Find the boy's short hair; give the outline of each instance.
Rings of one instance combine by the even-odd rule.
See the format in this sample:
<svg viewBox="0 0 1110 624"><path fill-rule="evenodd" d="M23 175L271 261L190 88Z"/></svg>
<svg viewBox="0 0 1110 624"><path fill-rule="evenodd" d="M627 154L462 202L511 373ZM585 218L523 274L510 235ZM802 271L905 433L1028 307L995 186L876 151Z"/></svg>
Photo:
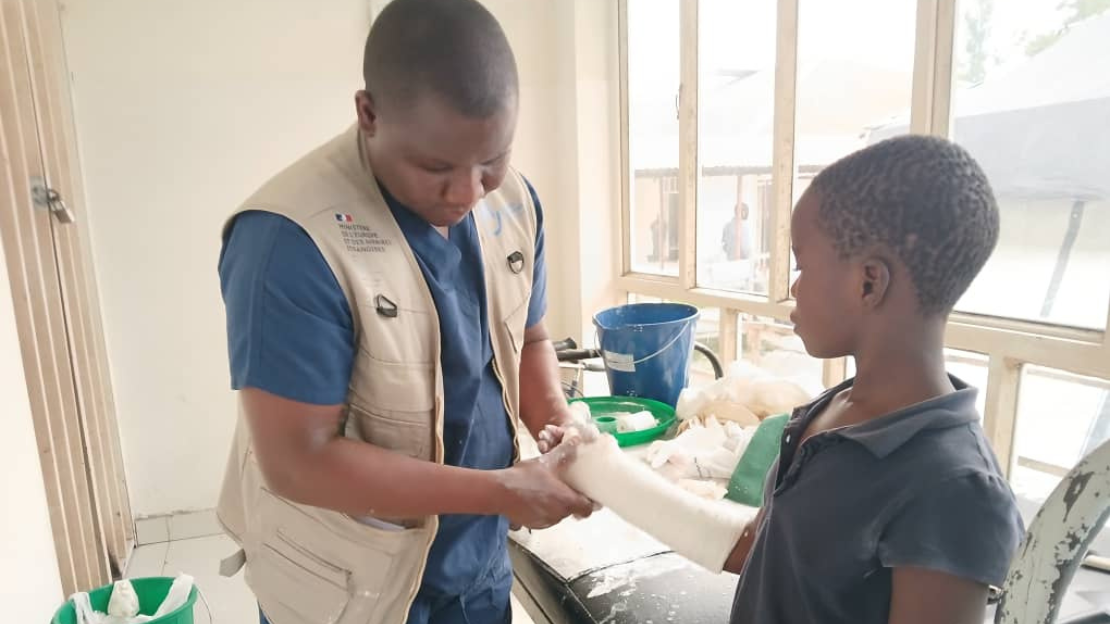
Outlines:
<svg viewBox="0 0 1110 624"><path fill-rule="evenodd" d="M514 57L505 34L494 16L476 0L393 0L382 11L373 24L365 45L363 71L366 89L377 104L402 110L412 105L418 97L431 93L441 97L446 104L465 116L484 119L503 109L515 100L518 90L518 75Z"/></svg>
<svg viewBox="0 0 1110 624"><path fill-rule="evenodd" d="M982 168L963 148L948 140L930 136L910 135L889 139L860 150L832 164L815 177L811 185L820 195L819 224L831 237L836 250L844 258L854 257L878 246L895 253L909 271L923 315L949 314L987 261L999 238L1000 218L996 200Z"/></svg>

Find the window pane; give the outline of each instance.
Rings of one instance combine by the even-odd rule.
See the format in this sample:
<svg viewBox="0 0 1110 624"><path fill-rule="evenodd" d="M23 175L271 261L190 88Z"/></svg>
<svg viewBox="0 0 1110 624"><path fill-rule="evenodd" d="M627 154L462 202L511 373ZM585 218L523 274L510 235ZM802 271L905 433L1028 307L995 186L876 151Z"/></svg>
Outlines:
<svg viewBox="0 0 1110 624"><path fill-rule="evenodd" d="M791 325L768 318L741 314L739 321L738 339L740 343L738 350L743 361L758 367L773 375L789 379L799 384L808 392L815 396L823 390L823 362L808 355L799 337L794 333Z"/></svg>
<svg viewBox="0 0 1110 624"><path fill-rule="evenodd" d="M1110 53L1110 3L1062 3L1055 0L1000 2L965 0L962 5L957 42L952 138L968 149L987 172L1003 215L1000 242L991 260L958 306L960 310L1085 327L1104 328L1110 292L1110 155L1110 82L1105 80L1105 60Z"/></svg>
<svg viewBox="0 0 1110 624"><path fill-rule="evenodd" d="M880 139L908 132L915 44L916 0L799 0L799 27L794 198L795 203L817 172L841 157Z"/></svg>
<svg viewBox="0 0 1110 624"><path fill-rule="evenodd" d="M679 81L679 5L677 0L629 0L627 13L628 71L628 118L630 182L629 196L631 213L630 253L632 271L668 275L678 275L679 218L677 184L678 158L678 131L677 100Z"/></svg>
<svg viewBox="0 0 1110 624"><path fill-rule="evenodd" d="M698 146L701 171L698 193L697 231L698 283L703 286L762 294L767 293L768 262L770 248L771 178L776 38L776 1L701 0L699 7L699 93Z"/></svg>
<svg viewBox="0 0 1110 624"><path fill-rule="evenodd" d="M1046 368L1027 366L1023 373L1019 399L1016 446L1018 457L1067 470L1071 468L1082 458L1110 436L1110 403L1108 397L1110 381L1078 376Z"/></svg>

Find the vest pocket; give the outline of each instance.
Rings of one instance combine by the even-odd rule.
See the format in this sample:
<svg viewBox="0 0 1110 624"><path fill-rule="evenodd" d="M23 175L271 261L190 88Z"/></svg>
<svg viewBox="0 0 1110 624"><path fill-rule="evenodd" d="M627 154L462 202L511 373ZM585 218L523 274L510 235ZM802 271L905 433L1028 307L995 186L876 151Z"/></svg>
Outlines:
<svg viewBox="0 0 1110 624"><path fill-rule="evenodd" d="M276 622L288 621L309 624L334 624L340 621L350 599L349 573L333 566L322 566L312 559L308 559L299 551L278 539L263 544L252 562L247 563L251 584L268 616Z"/></svg>
<svg viewBox="0 0 1110 624"><path fill-rule="evenodd" d="M376 446L422 460L431 460L432 428L433 413L407 414L415 418L398 419L380 414L369 408L352 402L349 406L346 426L350 437L356 437Z"/></svg>
<svg viewBox="0 0 1110 624"><path fill-rule="evenodd" d="M433 455L434 393L434 368L433 364L393 363L376 359L364 349L360 349L352 376L345 432L348 437L360 439L380 447L423 460L431 460Z"/></svg>
<svg viewBox="0 0 1110 624"><path fill-rule="evenodd" d="M376 411L395 413L394 420L422 419L434 406L434 363L398 363L381 360L372 355L364 348L359 347L349 389L363 404L374 407Z"/></svg>
<svg viewBox="0 0 1110 624"><path fill-rule="evenodd" d="M401 537L389 540L336 513L312 508L301 508L262 488L257 512L260 531L255 547L248 552L247 570L248 580L265 612L276 622L294 622L298 624L361 624L370 620L381 607L383 592L394 573L395 549L409 542Z"/></svg>

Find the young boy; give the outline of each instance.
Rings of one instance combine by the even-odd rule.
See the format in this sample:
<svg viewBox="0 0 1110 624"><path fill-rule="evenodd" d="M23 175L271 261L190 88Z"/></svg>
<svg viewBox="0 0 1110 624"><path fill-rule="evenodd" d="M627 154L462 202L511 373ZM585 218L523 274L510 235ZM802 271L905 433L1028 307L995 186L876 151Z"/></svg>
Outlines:
<svg viewBox="0 0 1110 624"><path fill-rule="evenodd" d="M989 584L1001 585L1023 530L1013 496L980 427L975 405L976 391L945 372L943 339L947 317L994 250L999 230L999 211L982 169L960 146L935 137L907 136L878 143L838 161L819 174L797 205L792 218L792 241L800 273L792 289L797 305L791 318L810 355L820 358L855 357L858 375L795 411L784 433L779 461L769 471L764 505L730 557L727 568L741 574L730 621L735 624L800 622L974 624L983 622Z"/></svg>

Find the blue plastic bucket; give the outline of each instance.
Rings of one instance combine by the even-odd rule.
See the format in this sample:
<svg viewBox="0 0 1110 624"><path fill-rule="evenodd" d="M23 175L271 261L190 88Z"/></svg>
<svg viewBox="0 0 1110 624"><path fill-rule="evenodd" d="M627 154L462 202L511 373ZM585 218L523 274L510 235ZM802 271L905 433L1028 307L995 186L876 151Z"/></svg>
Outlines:
<svg viewBox="0 0 1110 624"><path fill-rule="evenodd" d="M686 304L664 303L640 303L616 307L599 312L594 317L611 393L615 396L632 396L650 398L675 407L681 391L688 382L689 366L694 344L695 328L699 314L698 308Z"/></svg>

